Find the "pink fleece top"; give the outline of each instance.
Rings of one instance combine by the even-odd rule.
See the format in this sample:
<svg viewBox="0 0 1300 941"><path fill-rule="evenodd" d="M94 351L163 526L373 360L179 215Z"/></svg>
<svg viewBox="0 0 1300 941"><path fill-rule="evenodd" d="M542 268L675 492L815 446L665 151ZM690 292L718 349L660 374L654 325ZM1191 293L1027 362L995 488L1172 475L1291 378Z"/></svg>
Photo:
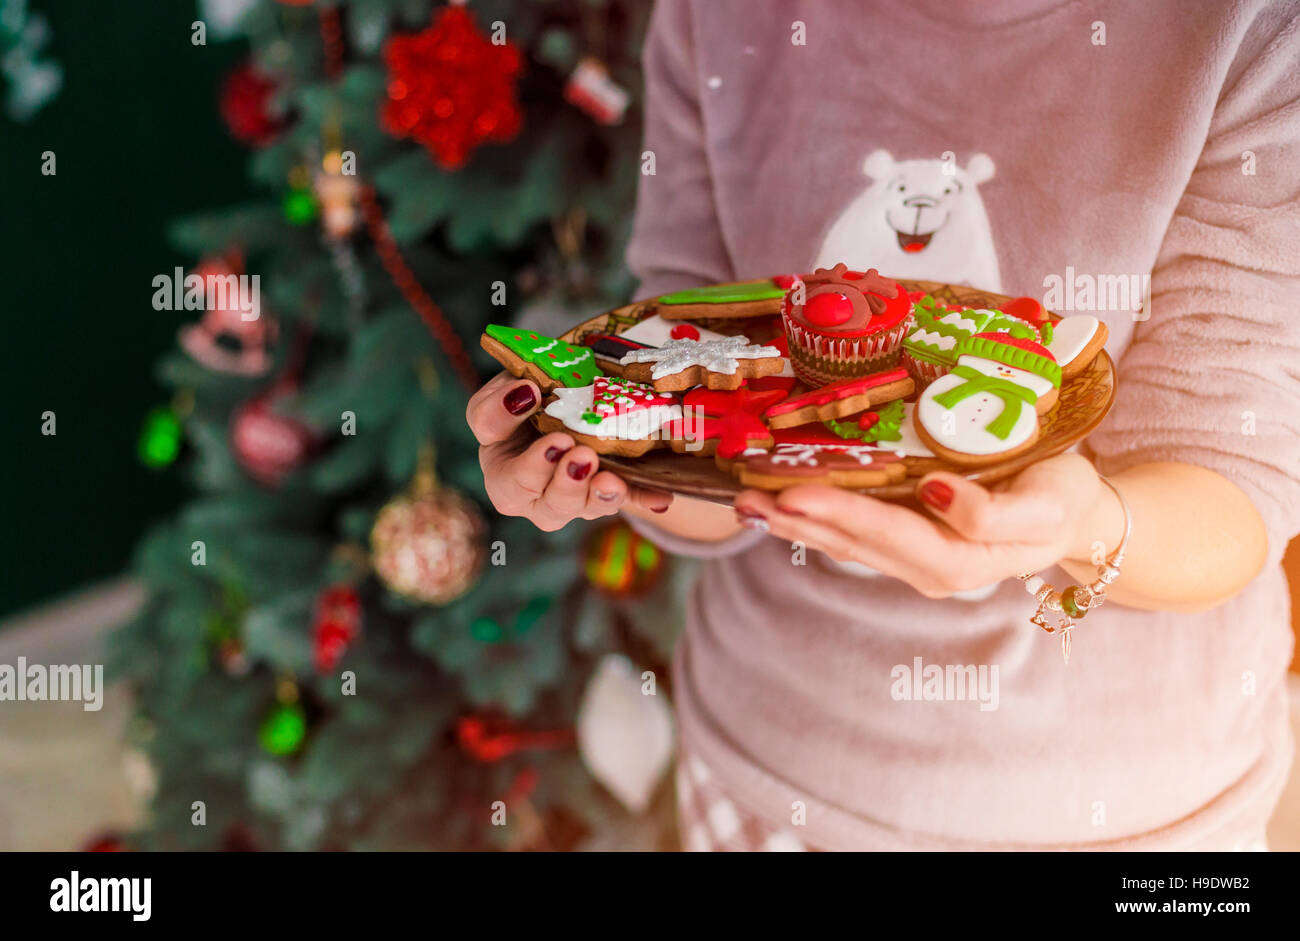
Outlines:
<svg viewBox="0 0 1300 941"><path fill-rule="evenodd" d="M714 545L656 536L672 549L707 558L689 603L688 626L677 653L674 685L685 749L698 755L749 808L782 823L806 807L805 842L821 848L1184 848L1222 845L1231 834L1263 830L1292 760L1283 679L1292 644L1280 554L1300 526L1300 12L1297 2L911 0L770 2L660 0L646 47L646 143L655 172L643 175L629 259L646 296L704 283L798 271L829 261L1038 297L1058 313L1089 312L1105 320L1119 371L1119 396L1106 422L1083 446L1104 473L1155 460L1203 465L1234 481L1254 501L1270 532L1268 568L1232 601L1199 615L1152 613L1111 604L1086 619L1067 667L1056 641L1028 623L1033 601L1013 579L982 601L928 600L900 581L850 572L815 551L799 566L788 543L751 533Z"/></svg>

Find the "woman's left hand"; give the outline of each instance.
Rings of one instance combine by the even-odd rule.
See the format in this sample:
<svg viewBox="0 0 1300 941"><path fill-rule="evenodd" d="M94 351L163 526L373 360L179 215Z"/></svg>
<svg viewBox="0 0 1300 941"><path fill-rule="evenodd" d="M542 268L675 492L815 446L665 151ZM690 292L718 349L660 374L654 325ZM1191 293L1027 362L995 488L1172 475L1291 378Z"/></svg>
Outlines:
<svg viewBox="0 0 1300 941"><path fill-rule="evenodd" d="M953 473L935 472L918 480L917 495L928 514L828 485L801 485L776 493L748 489L737 496L735 508L742 523L752 528L766 528L774 535L821 550L836 560L860 563L909 583L927 597L940 598L1048 567L1065 558L1089 559L1097 518L1093 511L1102 486L1092 465L1078 454L1064 454L1037 463L990 490Z"/></svg>

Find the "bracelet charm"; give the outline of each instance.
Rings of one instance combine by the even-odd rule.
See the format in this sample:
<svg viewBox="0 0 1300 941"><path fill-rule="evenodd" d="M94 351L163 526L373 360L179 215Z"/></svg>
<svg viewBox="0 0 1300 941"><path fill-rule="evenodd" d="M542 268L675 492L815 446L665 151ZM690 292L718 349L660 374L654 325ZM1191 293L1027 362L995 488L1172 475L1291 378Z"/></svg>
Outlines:
<svg viewBox="0 0 1300 941"><path fill-rule="evenodd" d="M1096 580L1086 586L1072 585L1059 592L1039 574L1029 573L1018 576L1022 581L1027 592L1034 597L1037 607L1029 622L1049 633L1061 633L1062 657L1068 665L1071 652L1071 632L1088 613L1105 602L1107 588L1119 578L1120 568L1132 530L1132 514L1122 493L1106 477L1098 475L1100 479L1118 496L1125 518L1125 531L1117 549L1099 566Z"/></svg>

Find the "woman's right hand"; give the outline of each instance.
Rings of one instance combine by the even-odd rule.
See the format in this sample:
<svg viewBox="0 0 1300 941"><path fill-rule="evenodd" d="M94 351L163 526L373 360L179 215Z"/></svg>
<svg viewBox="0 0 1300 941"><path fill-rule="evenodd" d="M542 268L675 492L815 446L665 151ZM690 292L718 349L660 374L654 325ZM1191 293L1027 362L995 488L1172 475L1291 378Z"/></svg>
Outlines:
<svg viewBox="0 0 1300 941"><path fill-rule="evenodd" d="M630 486L612 472L600 471L598 455L589 447L577 444L570 435L559 431L534 439L534 431L524 423L542 401L536 384L502 372L486 384L469 401L466 418L480 445L479 456L487 493L497 511L504 515L524 517L544 531L556 531L575 518L590 519L611 515L628 506L641 507L661 514L672 504L672 494Z"/></svg>

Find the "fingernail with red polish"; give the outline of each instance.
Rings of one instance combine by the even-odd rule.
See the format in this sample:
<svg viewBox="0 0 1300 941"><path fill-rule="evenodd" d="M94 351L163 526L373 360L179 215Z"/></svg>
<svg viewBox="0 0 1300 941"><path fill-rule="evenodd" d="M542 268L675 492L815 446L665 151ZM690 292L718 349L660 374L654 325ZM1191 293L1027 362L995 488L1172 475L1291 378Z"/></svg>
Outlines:
<svg viewBox="0 0 1300 941"><path fill-rule="evenodd" d="M650 508L652 512L659 514L666 513L670 506L663 506L661 507L652 507Z"/></svg>
<svg viewBox="0 0 1300 941"><path fill-rule="evenodd" d="M521 385L510 391L504 398L505 408L512 414L517 416L525 414L537 404L537 395L530 385Z"/></svg>
<svg viewBox="0 0 1300 941"><path fill-rule="evenodd" d="M918 496L921 501L939 512L946 512L950 507L954 494L952 489L948 484L938 480L926 481L919 489Z"/></svg>
<svg viewBox="0 0 1300 941"><path fill-rule="evenodd" d="M544 456L547 461L551 463L557 463L560 458L567 452L567 449L556 446L552 446L546 450Z"/></svg>
<svg viewBox="0 0 1300 941"><path fill-rule="evenodd" d="M766 532L770 530L770 525L766 518L761 514L746 510L737 509L737 514L738 522L745 528L762 532Z"/></svg>
<svg viewBox="0 0 1300 941"><path fill-rule="evenodd" d="M568 474L574 481L580 481L584 479L589 475L592 465L589 463L583 463L579 464L575 463L569 465L567 469Z"/></svg>

